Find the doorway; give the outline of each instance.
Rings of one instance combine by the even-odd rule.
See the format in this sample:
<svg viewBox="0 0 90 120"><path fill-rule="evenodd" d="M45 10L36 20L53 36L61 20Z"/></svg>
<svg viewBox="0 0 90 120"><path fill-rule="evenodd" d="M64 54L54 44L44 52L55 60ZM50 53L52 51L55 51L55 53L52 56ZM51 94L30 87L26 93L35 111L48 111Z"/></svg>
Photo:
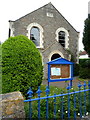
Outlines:
<svg viewBox="0 0 90 120"><path fill-rule="evenodd" d="M60 55L56 53L57 54L53 54L51 58L51 61L60 57L62 57Z"/></svg>

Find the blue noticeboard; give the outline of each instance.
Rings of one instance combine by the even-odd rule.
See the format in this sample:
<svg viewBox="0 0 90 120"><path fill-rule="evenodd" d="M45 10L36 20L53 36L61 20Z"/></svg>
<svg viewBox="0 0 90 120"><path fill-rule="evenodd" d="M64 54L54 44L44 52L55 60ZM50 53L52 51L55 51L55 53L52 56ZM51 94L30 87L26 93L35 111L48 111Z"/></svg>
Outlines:
<svg viewBox="0 0 90 120"><path fill-rule="evenodd" d="M47 63L48 65L48 83L51 82L65 81L70 80L70 84L72 87L73 73L73 63L70 61L60 57L61 58L58 58L54 60Z"/></svg>

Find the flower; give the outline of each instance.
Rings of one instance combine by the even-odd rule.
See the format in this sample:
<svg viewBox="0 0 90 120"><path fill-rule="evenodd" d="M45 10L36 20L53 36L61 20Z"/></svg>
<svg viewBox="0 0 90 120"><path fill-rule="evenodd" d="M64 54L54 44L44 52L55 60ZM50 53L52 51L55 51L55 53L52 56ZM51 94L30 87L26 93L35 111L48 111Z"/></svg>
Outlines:
<svg viewBox="0 0 90 120"><path fill-rule="evenodd" d="M80 113L77 114L80 115Z"/></svg>
<svg viewBox="0 0 90 120"><path fill-rule="evenodd" d="M57 111L60 112L60 110Z"/></svg>
<svg viewBox="0 0 90 120"><path fill-rule="evenodd" d="M85 114L88 115L88 112Z"/></svg>
<svg viewBox="0 0 90 120"><path fill-rule="evenodd" d="M68 113L68 111L65 112Z"/></svg>

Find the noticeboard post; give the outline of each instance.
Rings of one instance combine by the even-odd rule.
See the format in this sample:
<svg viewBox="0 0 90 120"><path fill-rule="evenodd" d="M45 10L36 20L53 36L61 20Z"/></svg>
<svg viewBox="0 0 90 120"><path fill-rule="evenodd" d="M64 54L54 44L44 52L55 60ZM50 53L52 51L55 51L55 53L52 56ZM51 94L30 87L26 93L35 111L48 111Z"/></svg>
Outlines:
<svg viewBox="0 0 90 120"><path fill-rule="evenodd" d="M47 63L48 65L48 85L49 87L49 82L54 82L65 81L70 80L70 86L72 86L73 74L73 63L65 59L60 57L61 58L58 58L54 60Z"/></svg>

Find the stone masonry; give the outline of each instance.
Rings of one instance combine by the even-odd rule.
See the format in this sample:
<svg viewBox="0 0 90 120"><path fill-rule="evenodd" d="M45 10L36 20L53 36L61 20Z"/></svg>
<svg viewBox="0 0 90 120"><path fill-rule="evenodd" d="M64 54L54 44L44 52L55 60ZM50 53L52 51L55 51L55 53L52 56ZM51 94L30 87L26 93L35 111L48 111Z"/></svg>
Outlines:
<svg viewBox="0 0 90 120"><path fill-rule="evenodd" d="M1 94L0 95L0 119L3 118L1 119L6 119L10 118L11 119L12 118L14 120L15 117L15 119L19 118L23 118L24 120L25 116L24 105L23 99L24 101L22 94L19 92L11 92L13 93Z"/></svg>

